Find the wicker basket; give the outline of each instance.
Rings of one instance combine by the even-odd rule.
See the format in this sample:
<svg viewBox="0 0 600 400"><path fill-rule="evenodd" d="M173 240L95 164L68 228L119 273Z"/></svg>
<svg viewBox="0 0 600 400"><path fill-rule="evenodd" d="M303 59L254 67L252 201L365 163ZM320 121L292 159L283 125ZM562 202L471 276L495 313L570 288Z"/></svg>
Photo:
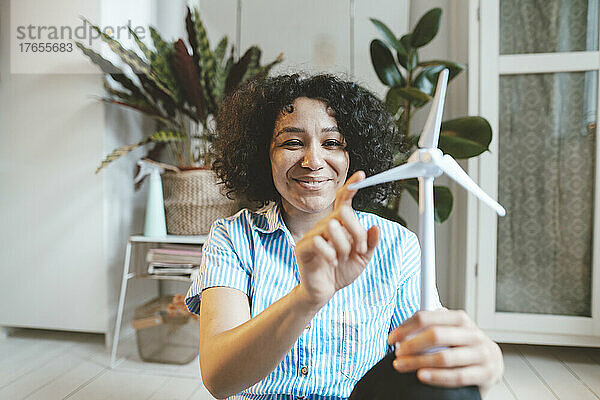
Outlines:
<svg viewBox="0 0 600 400"><path fill-rule="evenodd" d="M162 174L162 179L164 199L167 233L174 235L204 235L208 233L213 222L218 219L233 215L238 209L236 202L229 199L221 193L216 176L211 170L199 169L179 172L167 171Z"/></svg>

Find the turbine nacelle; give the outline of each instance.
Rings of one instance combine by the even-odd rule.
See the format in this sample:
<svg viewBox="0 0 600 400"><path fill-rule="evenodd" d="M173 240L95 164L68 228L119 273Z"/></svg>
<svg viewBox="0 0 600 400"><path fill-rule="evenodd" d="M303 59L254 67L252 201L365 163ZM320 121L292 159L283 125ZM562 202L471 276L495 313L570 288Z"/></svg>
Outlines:
<svg viewBox="0 0 600 400"><path fill-rule="evenodd" d="M407 163L421 163L422 166L425 173L418 176L427 177L437 177L443 174L443 170L439 166L440 162L443 158L443 153L439 149L435 148L421 148L423 149L418 149L414 152L411 155L407 161Z"/></svg>

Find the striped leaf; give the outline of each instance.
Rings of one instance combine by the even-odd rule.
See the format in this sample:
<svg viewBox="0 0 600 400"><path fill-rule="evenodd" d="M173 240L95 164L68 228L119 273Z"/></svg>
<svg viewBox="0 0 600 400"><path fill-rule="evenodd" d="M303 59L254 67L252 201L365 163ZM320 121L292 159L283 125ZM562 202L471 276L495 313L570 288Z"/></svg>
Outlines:
<svg viewBox="0 0 600 400"><path fill-rule="evenodd" d="M146 59L150 60L152 53L152 51L141 41L136 33L132 30L130 26L128 26L128 30L129 32L133 37L140 50L142 51L146 58Z"/></svg>
<svg viewBox="0 0 600 400"><path fill-rule="evenodd" d="M92 62L100 67L103 72L110 75L115 81L119 83L133 94L143 97L144 95L136 84L124 74L125 73L109 61L104 58L98 53L91 49L86 47L81 42L75 42L76 46L80 48L85 55L90 58Z"/></svg>
<svg viewBox="0 0 600 400"><path fill-rule="evenodd" d="M263 79L267 77L270 71L274 66L282 61L283 61L283 53L280 53L276 59L270 63L262 67L261 68L259 72L252 77L254 79Z"/></svg>
<svg viewBox="0 0 600 400"><path fill-rule="evenodd" d="M110 48L117 55L128 65L129 65L136 74L151 74L151 67L133 51L126 49L117 41L111 38L110 36L103 32L96 26L90 23L91 27Z"/></svg>
<svg viewBox="0 0 600 400"><path fill-rule="evenodd" d="M172 94L169 90L152 72L150 65L140 58L134 51L123 48L121 44L103 32L96 26L90 24L95 31L99 34L102 40L108 44L112 51L118 55L137 75L145 91L149 93L154 98L160 100L167 113L171 116L175 114L176 102Z"/></svg>
<svg viewBox="0 0 600 400"><path fill-rule="evenodd" d="M100 170L109 164L122 156L127 154L133 150L146 144L150 142L150 138L147 138L135 144L122 146L114 150L101 162L100 166L95 170L96 175Z"/></svg>
<svg viewBox="0 0 600 400"><path fill-rule="evenodd" d="M150 59L150 63L153 74L169 91L174 99L179 103L183 102L182 96L180 88L171 68L171 62L173 55L173 48L171 44L164 41L158 32L152 27L149 28L154 45L156 51L151 54Z"/></svg>
<svg viewBox="0 0 600 400"><path fill-rule="evenodd" d="M219 103L216 105L220 106L220 102L221 102L226 92L225 90L226 86L226 81L232 67L234 63L234 49L232 45L231 52L229 57L223 66L217 69L217 72L215 90L218 96Z"/></svg>
<svg viewBox="0 0 600 400"><path fill-rule="evenodd" d="M240 83L244 82L248 79L257 74L261 70L260 61L262 51L256 46L252 46L249 50L251 54L246 71L244 73Z"/></svg>
<svg viewBox="0 0 600 400"><path fill-rule="evenodd" d="M208 105L209 113L215 114L217 110L216 105L217 103L215 89L216 65L214 57L210 49L208 37L205 29L200 17L198 9L196 8L193 13L194 15L193 20L196 37L197 46L196 50L199 57L199 63L202 80L204 83L205 92L208 100Z"/></svg>
<svg viewBox="0 0 600 400"><path fill-rule="evenodd" d="M158 142L183 141L186 139L186 135L184 133L177 131L165 130L162 130L154 132L154 133L147 139L154 142Z"/></svg>
<svg viewBox="0 0 600 400"><path fill-rule="evenodd" d="M199 46L198 44L196 28L193 17L193 13L189 7L187 8L186 23L186 29L188 36L188 40L190 44L192 52L192 56L197 73L202 83L203 89L204 103L206 106L206 113L209 114L210 113L209 106L210 102L209 95L205 89L204 82L204 73L202 67L198 50Z"/></svg>
<svg viewBox="0 0 600 400"><path fill-rule="evenodd" d="M178 107L176 102L173 98L170 93L166 93L161 87L159 83L156 78L152 78L148 75L142 74L137 74L138 77L145 91L149 93L157 102L161 104L167 114L171 117L175 115L177 107Z"/></svg>
<svg viewBox="0 0 600 400"><path fill-rule="evenodd" d="M227 36L223 36L221 40L220 40L213 53L214 55L215 62L217 66L221 66L223 62L224 55L225 55L228 43L228 38Z"/></svg>
<svg viewBox="0 0 600 400"><path fill-rule="evenodd" d="M104 87L107 92L115 98L108 98L107 100L115 100L116 97L119 102L126 103L126 106L132 107L152 117L159 117L166 120L167 116L163 114L161 110L152 103L145 98L141 98L137 96L131 94L127 92L121 91L116 89L111 86L106 78L104 80Z"/></svg>

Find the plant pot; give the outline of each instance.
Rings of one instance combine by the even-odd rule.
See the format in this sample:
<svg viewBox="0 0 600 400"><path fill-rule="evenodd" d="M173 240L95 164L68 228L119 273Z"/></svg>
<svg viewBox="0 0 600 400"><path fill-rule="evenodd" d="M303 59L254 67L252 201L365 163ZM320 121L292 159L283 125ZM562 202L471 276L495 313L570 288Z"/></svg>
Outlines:
<svg viewBox="0 0 600 400"><path fill-rule="evenodd" d="M164 201L167 233L173 235L208 235L211 225L215 220L233 215L238 209L237 203L223 195L220 190L222 185L218 185L216 176L212 170L204 169L196 169L179 172L165 171L162 175Z"/></svg>

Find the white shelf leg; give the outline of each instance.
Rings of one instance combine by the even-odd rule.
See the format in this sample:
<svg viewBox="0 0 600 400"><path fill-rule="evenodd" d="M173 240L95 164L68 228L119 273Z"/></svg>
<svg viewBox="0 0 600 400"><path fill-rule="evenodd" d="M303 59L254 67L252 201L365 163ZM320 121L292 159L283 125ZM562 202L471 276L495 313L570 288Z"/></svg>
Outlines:
<svg viewBox="0 0 600 400"><path fill-rule="evenodd" d="M132 246L130 240L128 240L125 259L124 264L122 281L118 308L114 330L114 335L112 345L110 364L111 369L115 367L120 331L124 309L124 306L129 274Z"/></svg>

